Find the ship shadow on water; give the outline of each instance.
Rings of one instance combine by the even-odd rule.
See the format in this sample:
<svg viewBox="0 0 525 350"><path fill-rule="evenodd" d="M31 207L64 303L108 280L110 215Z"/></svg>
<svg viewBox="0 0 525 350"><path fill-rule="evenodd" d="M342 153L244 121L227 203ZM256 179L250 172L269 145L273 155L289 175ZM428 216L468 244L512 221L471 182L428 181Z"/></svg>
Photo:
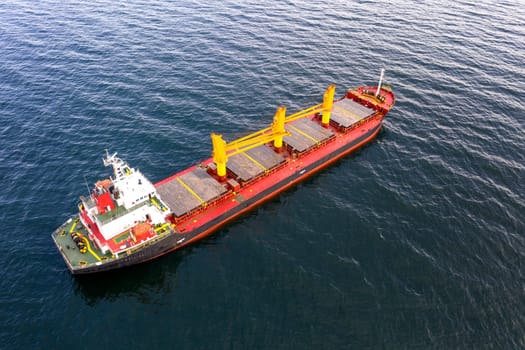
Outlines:
<svg viewBox="0 0 525 350"><path fill-rule="evenodd" d="M131 297L135 298L142 303L153 304L164 295L170 293L175 279L178 266L191 252L191 248L184 251L178 251L147 262L115 270L93 274L72 276L74 292L82 297L89 306L93 306L102 301L113 301L122 297Z"/></svg>

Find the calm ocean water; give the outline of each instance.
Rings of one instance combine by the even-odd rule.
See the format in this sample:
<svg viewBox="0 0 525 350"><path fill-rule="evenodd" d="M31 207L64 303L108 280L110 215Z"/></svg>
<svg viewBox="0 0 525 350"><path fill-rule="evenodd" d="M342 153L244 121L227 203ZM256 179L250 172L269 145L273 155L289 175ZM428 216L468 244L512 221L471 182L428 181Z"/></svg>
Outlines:
<svg viewBox="0 0 525 350"><path fill-rule="evenodd" d="M0 221L3 225L0 242L0 349L124 348L217 349L337 349L412 348L513 349L525 347L525 131L525 9L520 1L390 1L128 1L3 1L0 6ZM376 82L381 66L387 69L387 82L392 85L398 101L377 141L217 232L199 244L144 265L101 276L72 278L49 236L75 210L78 196L87 193L86 185L109 173L100 162L105 149L113 150L156 182L211 155L210 131L220 132L231 138L267 126L277 106L285 104L290 112L320 102L326 85L336 83L339 97L348 87Z"/></svg>

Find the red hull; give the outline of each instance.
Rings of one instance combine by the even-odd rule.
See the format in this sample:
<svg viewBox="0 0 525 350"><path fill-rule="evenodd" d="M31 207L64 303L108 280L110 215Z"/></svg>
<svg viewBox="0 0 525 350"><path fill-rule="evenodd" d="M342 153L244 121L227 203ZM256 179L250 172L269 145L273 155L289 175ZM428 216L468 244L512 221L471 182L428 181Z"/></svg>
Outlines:
<svg viewBox="0 0 525 350"><path fill-rule="evenodd" d="M175 250L182 248L211 234L221 227L330 165L352 152L373 140L381 130L383 119L394 104L394 96L389 89L381 89L381 98L376 98L368 92L375 91L376 87L361 87L350 91L342 98L334 103L334 111L347 103L369 111L357 121L344 125L344 117L355 117L354 113L347 110L340 112L339 121L331 120L331 124L323 128L327 130L323 132L319 115L315 114L305 117L307 126L293 121L286 125L297 131L296 136L302 136L314 140L312 132L328 136L299 153L289 148L279 154L279 162L256 176L245 181L239 180L241 176L233 174L240 184L234 188L222 178L218 178L213 172L213 159L211 158L171 176L155 184L158 191L161 187L174 189L171 183L180 182L195 198L201 198L183 181L196 174L213 179L229 190L222 189L218 195L205 203L192 207L178 215L171 218L174 232L130 254L115 257L104 263L78 268L68 265L73 274L83 274L110 270L151 260ZM247 157L260 166L263 166L247 154ZM165 191L167 197L174 194ZM309 128L300 130L300 126ZM317 129L310 129L315 124ZM262 145L267 148L271 145Z"/></svg>

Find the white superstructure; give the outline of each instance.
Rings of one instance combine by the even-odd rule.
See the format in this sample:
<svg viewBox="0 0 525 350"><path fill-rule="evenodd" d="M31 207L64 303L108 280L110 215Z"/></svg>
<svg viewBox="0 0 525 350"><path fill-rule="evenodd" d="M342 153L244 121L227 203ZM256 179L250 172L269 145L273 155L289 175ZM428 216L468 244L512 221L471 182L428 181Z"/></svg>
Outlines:
<svg viewBox="0 0 525 350"><path fill-rule="evenodd" d="M117 157L116 153L110 155L106 151L106 156L103 160L105 166L112 166L114 175L108 179L97 182L92 193L89 198L81 197L83 207L98 230L100 235L93 234L93 237L97 242L102 250L107 250L109 240L125 232L132 232L134 228L140 225L148 224L152 231L156 225L166 224L166 218L171 212L167 206L161 200L154 186L139 170L132 168L124 161ZM144 237L148 237L147 233Z"/></svg>

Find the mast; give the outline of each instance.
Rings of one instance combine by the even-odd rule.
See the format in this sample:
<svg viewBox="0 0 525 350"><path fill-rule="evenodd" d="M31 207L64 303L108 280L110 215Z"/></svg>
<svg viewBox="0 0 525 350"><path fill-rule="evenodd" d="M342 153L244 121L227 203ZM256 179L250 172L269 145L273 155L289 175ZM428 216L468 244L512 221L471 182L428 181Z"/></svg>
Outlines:
<svg viewBox="0 0 525 350"><path fill-rule="evenodd" d="M378 96L381 88L382 82L384 75L384 68L382 68L381 71L379 82L376 93L375 94L376 98Z"/></svg>

